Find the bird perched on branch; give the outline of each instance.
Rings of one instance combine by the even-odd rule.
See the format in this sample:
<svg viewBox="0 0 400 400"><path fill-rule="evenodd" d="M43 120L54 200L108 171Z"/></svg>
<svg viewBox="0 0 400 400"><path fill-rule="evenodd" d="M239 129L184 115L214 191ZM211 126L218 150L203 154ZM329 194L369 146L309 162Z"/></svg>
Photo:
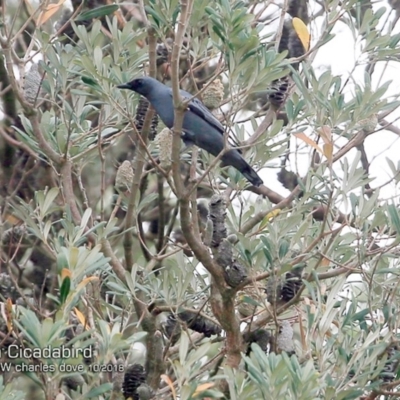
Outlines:
<svg viewBox="0 0 400 400"><path fill-rule="evenodd" d="M222 125L199 99L193 98L189 103L184 116L182 130L183 131L182 138L186 145L195 145L205 150L215 156L218 156L225 148L224 129ZM119 89L129 89L140 94L148 99L161 119L167 127L171 129L174 124L174 110L172 89L160 82L150 77L142 77L117 86ZM237 169L253 186L260 186L263 182L256 172L253 169L242 157L240 153L237 149L229 149L222 155L221 159L225 165L230 165ZM190 100L193 96L189 93L181 90L180 94L183 100Z"/></svg>

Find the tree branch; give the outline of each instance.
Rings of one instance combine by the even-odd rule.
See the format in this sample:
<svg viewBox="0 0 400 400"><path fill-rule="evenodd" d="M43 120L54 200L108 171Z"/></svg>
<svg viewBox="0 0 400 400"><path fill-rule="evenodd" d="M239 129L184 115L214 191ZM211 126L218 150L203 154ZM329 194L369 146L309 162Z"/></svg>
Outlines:
<svg viewBox="0 0 400 400"><path fill-rule="evenodd" d="M22 106L25 114L31 122L33 132L38 142L38 145L50 160L59 165L63 163L63 159L61 155L54 150L48 143L44 137L41 131L36 109L26 100L21 89L20 88L14 72L14 66L12 56L12 50L8 41L4 37L0 36L0 41L4 54L10 83L16 97Z"/></svg>

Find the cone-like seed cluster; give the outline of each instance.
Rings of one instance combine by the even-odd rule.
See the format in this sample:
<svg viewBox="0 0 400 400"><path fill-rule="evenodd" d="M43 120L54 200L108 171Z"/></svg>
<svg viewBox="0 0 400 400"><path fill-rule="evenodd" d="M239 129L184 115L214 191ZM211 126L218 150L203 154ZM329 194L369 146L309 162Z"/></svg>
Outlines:
<svg viewBox="0 0 400 400"><path fill-rule="evenodd" d="M251 350L251 349L250 345L253 343L257 343L264 352L266 352L270 343L271 336L269 332L265 329L257 329L256 331L250 332L245 333L243 336L244 341L249 344L248 354Z"/></svg>
<svg viewBox="0 0 400 400"><path fill-rule="evenodd" d="M2 244L10 246L11 245L17 245L21 240L27 233L26 226L24 225L19 225L8 229L4 231L2 236L1 239Z"/></svg>
<svg viewBox="0 0 400 400"><path fill-rule="evenodd" d="M224 238L220 244L219 244L217 253L215 257L215 258L217 262L224 270L225 271L230 267L233 262L233 247L231 243L225 238L225 240Z"/></svg>
<svg viewBox="0 0 400 400"><path fill-rule="evenodd" d="M294 270L286 273L285 277L285 281L282 286L281 293L281 297L284 302L288 302L296 296L302 285L302 278L301 280L302 270L300 269L298 270Z"/></svg>
<svg viewBox="0 0 400 400"><path fill-rule="evenodd" d="M158 146L159 150L159 156L160 164L161 168L165 169L169 169L171 167L172 157L172 146L173 136L171 130L165 127L156 137L156 142Z"/></svg>
<svg viewBox="0 0 400 400"><path fill-rule="evenodd" d="M145 383L146 379L146 374L142 365L138 364L131 364L126 370L122 387L122 391L126 400L130 397L134 400L139 400L139 396L137 392L137 388L143 383Z"/></svg>
<svg viewBox="0 0 400 400"><path fill-rule="evenodd" d="M142 131L146 115L148 109L150 104L146 98L141 96L139 100L136 112L135 119L135 126L140 134ZM149 138L149 140L154 140L155 137L157 133L158 119L158 115L155 113L152 119L151 124Z"/></svg>
<svg viewBox="0 0 400 400"><path fill-rule="evenodd" d="M62 380L65 385L70 389L76 391L77 389L85 384L85 380L83 378L81 374L75 374L73 375L69 375L68 377L64 377Z"/></svg>
<svg viewBox="0 0 400 400"><path fill-rule="evenodd" d="M279 350L287 352L290 355L294 353L293 336L293 329L289 321L285 320L283 322L282 320L277 340L277 347Z"/></svg>
<svg viewBox="0 0 400 400"><path fill-rule="evenodd" d="M277 178L280 183L287 189L291 191L295 190L294 189L298 184L298 176L292 171L290 171L285 168L281 168L281 169L277 174Z"/></svg>
<svg viewBox="0 0 400 400"><path fill-rule="evenodd" d="M357 130L362 130L367 134L374 132L378 124L378 119L376 114L374 114L369 117L361 120L356 123L355 128Z"/></svg>
<svg viewBox="0 0 400 400"><path fill-rule="evenodd" d="M237 287L247 278L247 271L246 267L233 258L233 245L232 241L236 238L230 237L228 240L227 230L225 222L226 212L226 205L225 198L220 195L213 195L209 203L209 210L210 208L209 218L212 223L212 232L211 247L213 247L214 256L217 263L222 267L226 283L232 287Z"/></svg>
<svg viewBox="0 0 400 400"><path fill-rule="evenodd" d="M287 51L287 58L298 58L305 54L306 50L303 45L293 25L293 20L287 20L284 24L278 50L279 53ZM272 105L278 108L283 106L288 96L289 84L289 77L285 77L273 82L272 89L271 87L272 92L269 96L269 100ZM300 19L307 25L309 22L307 0L290 0L288 3L288 13L292 18L296 17ZM293 68L298 69L300 63L292 63Z"/></svg>
<svg viewBox="0 0 400 400"><path fill-rule="evenodd" d="M24 96L29 103L33 105L38 97L39 95L41 85L42 81L42 77L38 69L38 64L33 64L25 77L24 84Z"/></svg>
<svg viewBox="0 0 400 400"><path fill-rule="evenodd" d="M164 326L165 334L171 339L175 335L179 335L180 333L179 321L177 319L181 321L186 323L189 328L197 332L202 333L207 337L221 333L221 328L217 325L211 321L196 313L189 311L182 311L176 317L172 314L169 315L166 323Z"/></svg>
<svg viewBox="0 0 400 400"><path fill-rule="evenodd" d="M137 389L137 392L140 400L149 400L153 398L154 398L154 392L152 388L148 385L146 383L142 383Z"/></svg>
<svg viewBox="0 0 400 400"><path fill-rule="evenodd" d="M268 279L267 284L265 291L267 295L267 299L270 304L275 305L279 304L280 302L284 303L288 302L295 297L302 285L302 272L303 268L297 268L286 273L284 279L276 276L272 276Z"/></svg>
<svg viewBox="0 0 400 400"><path fill-rule="evenodd" d="M157 66L159 66L167 62L168 62L170 49L163 43L158 43L156 49L156 56L157 56L156 60Z"/></svg>
<svg viewBox="0 0 400 400"><path fill-rule="evenodd" d="M227 237L227 229L225 224L226 208L225 200L223 196L217 195L213 195L211 199L209 204L210 212L209 217L213 223L213 230L212 247L218 247L222 240Z"/></svg>
<svg viewBox="0 0 400 400"><path fill-rule="evenodd" d="M116 176L115 185L115 189L119 192L125 192L130 189L133 181L134 175L134 173L131 162L127 160L125 160L120 166L118 169Z"/></svg>
<svg viewBox="0 0 400 400"><path fill-rule="evenodd" d="M1 243L3 246L3 252L10 257L15 258L19 260L23 255L27 247L31 247L31 243L29 239L29 233L26 228L26 225L17 225L4 231L1 239ZM15 300L13 297L13 301Z"/></svg>
<svg viewBox="0 0 400 400"><path fill-rule="evenodd" d="M218 325L196 313L185 311L178 314L179 318L186 322L189 328L197 332L202 333L207 337L214 335L221 334L221 329Z"/></svg>
<svg viewBox="0 0 400 400"><path fill-rule="evenodd" d="M118 369L114 370L112 378L113 380L113 391L117 392L121 392L124 379L124 372L117 372L121 370L120 369L119 367ZM120 357L117 361L117 366L120 367L125 365L124 360L123 361Z"/></svg>
<svg viewBox="0 0 400 400"><path fill-rule="evenodd" d="M173 345L179 339L181 332L181 326L179 322L177 320L175 315L171 313L171 314L168 315L167 319L163 325L164 332L165 334L171 342Z"/></svg>
<svg viewBox="0 0 400 400"><path fill-rule="evenodd" d="M20 296L11 278L8 273L0 273L0 294L6 299L10 298L14 304L16 301Z"/></svg>
<svg viewBox="0 0 400 400"><path fill-rule="evenodd" d="M65 332L65 344L68 345L68 342L73 340L78 335L82 334L85 328L84 327L78 320L75 316L72 316L69 321L70 326Z"/></svg>
<svg viewBox="0 0 400 400"><path fill-rule="evenodd" d="M213 110L219 107L224 96L224 87L222 83L218 78L211 83L203 93L202 98L204 104L211 110Z"/></svg>
<svg viewBox="0 0 400 400"><path fill-rule="evenodd" d="M271 88L271 92L268 97L270 103L277 107L281 107L285 102L288 94L289 86L289 77L284 77L280 79L275 81L274 81Z"/></svg>
<svg viewBox="0 0 400 400"><path fill-rule="evenodd" d="M244 265L240 264L240 263L236 261L231 264L225 268L224 269L224 277L226 282L229 286L234 288L240 285L247 277L247 270ZM232 246L231 243L230 246Z"/></svg>
<svg viewBox="0 0 400 400"><path fill-rule="evenodd" d="M400 355L398 353L396 346L392 345L387 348L387 355L388 357L384 367L382 371L380 372L379 377L386 383L388 383L392 381L396 378L397 372L397 367L399 363L399 359Z"/></svg>
<svg viewBox="0 0 400 400"><path fill-rule="evenodd" d="M267 295L267 300L271 305L275 306L281 299L282 281L280 277L274 276L272 276L268 279L265 291Z"/></svg>
<svg viewBox="0 0 400 400"><path fill-rule="evenodd" d="M205 204L201 203L198 203L197 205L197 209L199 224L199 226L201 230L204 229L207 224L209 212L208 208Z"/></svg>

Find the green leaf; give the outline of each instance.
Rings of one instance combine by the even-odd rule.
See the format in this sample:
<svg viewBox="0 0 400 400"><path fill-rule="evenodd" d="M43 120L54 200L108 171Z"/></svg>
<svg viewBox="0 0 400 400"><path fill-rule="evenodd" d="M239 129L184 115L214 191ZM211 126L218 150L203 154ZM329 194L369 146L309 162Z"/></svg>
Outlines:
<svg viewBox="0 0 400 400"><path fill-rule="evenodd" d="M76 21L83 21L101 17L108 15L109 15L115 12L119 9L119 5L113 4L111 5L107 5L103 6L90 10L84 12L79 15L76 19Z"/></svg>
<svg viewBox="0 0 400 400"><path fill-rule="evenodd" d="M71 283L71 281L69 277L65 277L60 288L59 301L61 305L64 304L64 303L67 298L70 291Z"/></svg>
<svg viewBox="0 0 400 400"><path fill-rule="evenodd" d="M14 390L12 382L9 382L5 387L3 381L3 376L0 376L0 400L24 400L26 397L26 393L23 392L18 390Z"/></svg>
<svg viewBox="0 0 400 400"><path fill-rule="evenodd" d="M92 389L81 398L86 399L99 398L99 396L112 390L113 384L111 383L106 383Z"/></svg>
<svg viewBox="0 0 400 400"><path fill-rule="evenodd" d="M86 226L92 213L92 209L91 208L87 208L89 209L86 209L83 216L81 221L80 226L82 229L86 228Z"/></svg>
<svg viewBox="0 0 400 400"><path fill-rule="evenodd" d="M43 202L43 205L41 209L41 213L42 217L46 216L47 213L50 207L53 203L59 192L59 188L53 187L48 192Z"/></svg>
<svg viewBox="0 0 400 400"><path fill-rule="evenodd" d="M241 300L242 304L243 303L249 304L256 307L260 305L260 303L254 299L248 296L244 295L245 296L242 296L240 300Z"/></svg>
<svg viewBox="0 0 400 400"><path fill-rule="evenodd" d="M290 242L285 239L284 239L280 242L279 246L279 250L278 255L279 253L279 258L281 259L285 257L289 249Z"/></svg>
<svg viewBox="0 0 400 400"><path fill-rule="evenodd" d="M202 345L194 351L190 352L189 356L187 360L187 364L190 365L200 361L208 352L209 351L212 344L210 340Z"/></svg>
<svg viewBox="0 0 400 400"><path fill-rule="evenodd" d="M102 91L102 89L100 85L95 80L91 78L86 76L82 76L81 78L84 83L89 86L96 90L101 91Z"/></svg>
<svg viewBox="0 0 400 400"><path fill-rule="evenodd" d="M353 315L352 318L353 321L357 321L361 322L365 320L365 316L367 316L370 312L370 310L369 309L365 309L363 310L358 312Z"/></svg>
<svg viewBox="0 0 400 400"><path fill-rule="evenodd" d="M273 264L273 258L271 252L271 248L272 250L271 244L267 237L263 236L262 235L261 240L265 246L263 249L264 254L270 266L271 265Z"/></svg>
<svg viewBox="0 0 400 400"><path fill-rule="evenodd" d="M185 361L188 353L189 347L189 338L187 332L182 332L180 340L179 351L179 360L182 365L185 365Z"/></svg>
<svg viewBox="0 0 400 400"><path fill-rule="evenodd" d="M398 211L396 206L392 204L390 205L388 205L388 211L391 221L394 226L398 236L399 234L400 236L400 219Z"/></svg>

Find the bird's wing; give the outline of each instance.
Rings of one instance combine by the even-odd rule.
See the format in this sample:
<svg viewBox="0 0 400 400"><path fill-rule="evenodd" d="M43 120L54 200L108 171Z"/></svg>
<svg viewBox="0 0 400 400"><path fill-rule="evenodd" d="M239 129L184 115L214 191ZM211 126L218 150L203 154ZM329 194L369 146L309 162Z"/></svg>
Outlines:
<svg viewBox="0 0 400 400"><path fill-rule="evenodd" d="M224 133L224 128L220 122L199 99L193 97L193 95L185 91L181 90L180 93L183 99L187 100L193 98L188 105L189 110L201 118L215 128L219 132L223 135ZM172 95L172 89L171 91L171 97Z"/></svg>

